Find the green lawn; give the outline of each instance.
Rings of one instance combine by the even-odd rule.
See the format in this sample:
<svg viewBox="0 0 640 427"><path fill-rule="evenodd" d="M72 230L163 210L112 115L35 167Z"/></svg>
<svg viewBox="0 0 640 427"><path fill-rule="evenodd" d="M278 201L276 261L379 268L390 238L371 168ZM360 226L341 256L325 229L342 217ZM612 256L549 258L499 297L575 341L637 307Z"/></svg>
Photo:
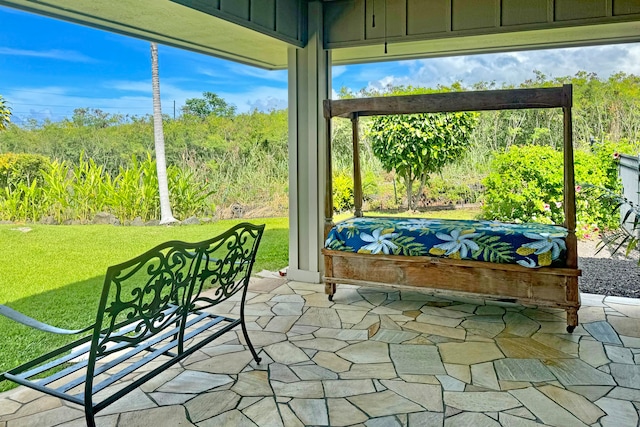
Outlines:
<svg viewBox="0 0 640 427"><path fill-rule="evenodd" d="M243 221L230 220L201 225L165 227L116 227L108 225L72 226L47 226L34 224L20 225L0 225L0 302L35 318L60 327L72 329L85 327L94 322L105 271L108 266L127 260L162 242L169 240L201 241L210 238ZM66 337L32 330L0 316L0 373L77 337ZM249 221L266 225L253 272L282 269L288 265L288 218L268 218ZM11 388L11 384L1 381L0 390Z"/></svg>

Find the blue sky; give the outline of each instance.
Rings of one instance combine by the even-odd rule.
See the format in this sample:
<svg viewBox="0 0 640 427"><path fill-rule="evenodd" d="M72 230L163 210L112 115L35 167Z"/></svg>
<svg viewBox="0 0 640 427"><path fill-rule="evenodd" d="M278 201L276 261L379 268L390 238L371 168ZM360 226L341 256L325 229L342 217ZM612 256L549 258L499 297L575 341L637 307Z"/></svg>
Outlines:
<svg viewBox="0 0 640 427"><path fill-rule="evenodd" d="M149 42L6 8L0 6L0 93L13 109L14 122L19 123L28 118L57 120L71 116L74 108L97 108L109 113L143 115L152 113ZM429 59L333 67L333 88L347 87L355 91L365 88L381 88L389 84L432 86L460 81L467 85L482 81L494 81L499 85L504 82L516 84L534 76L533 70L539 70L548 75L556 77L575 74L579 70L594 72L603 78L619 71L640 75L640 43L604 46ZM214 92L243 112L255 109L285 108L287 100L287 71L268 71L220 59L160 45L159 58L163 111L172 116L175 101L177 114L187 98L200 97L204 91Z"/></svg>

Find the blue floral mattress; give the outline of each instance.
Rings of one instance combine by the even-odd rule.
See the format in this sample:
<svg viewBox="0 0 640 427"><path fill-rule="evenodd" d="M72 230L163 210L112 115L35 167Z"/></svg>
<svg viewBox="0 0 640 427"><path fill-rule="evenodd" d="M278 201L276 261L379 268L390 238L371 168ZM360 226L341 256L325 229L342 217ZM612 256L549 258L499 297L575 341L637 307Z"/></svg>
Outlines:
<svg viewBox="0 0 640 427"><path fill-rule="evenodd" d="M498 263L518 264L529 268L544 267L566 267L566 242L567 230L560 226L534 223L516 224L482 220L459 220L361 217L349 219L336 224L329 234L325 244L327 249L349 252L414 256L433 256Z"/></svg>

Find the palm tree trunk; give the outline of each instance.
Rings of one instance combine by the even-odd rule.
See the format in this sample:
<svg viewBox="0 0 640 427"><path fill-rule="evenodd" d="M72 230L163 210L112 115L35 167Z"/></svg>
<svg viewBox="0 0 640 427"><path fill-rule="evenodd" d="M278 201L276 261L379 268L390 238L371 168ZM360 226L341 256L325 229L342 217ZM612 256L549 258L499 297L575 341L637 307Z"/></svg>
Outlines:
<svg viewBox="0 0 640 427"><path fill-rule="evenodd" d="M160 224L169 224L177 221L173 216L170 203L166 165L165 152L165 146L162 117L158 65L158 57L157 44L152 42L150 44L151 55L152 73L153 107L154 141L159 190L160 206L160 214L161 212Z"/></svg>

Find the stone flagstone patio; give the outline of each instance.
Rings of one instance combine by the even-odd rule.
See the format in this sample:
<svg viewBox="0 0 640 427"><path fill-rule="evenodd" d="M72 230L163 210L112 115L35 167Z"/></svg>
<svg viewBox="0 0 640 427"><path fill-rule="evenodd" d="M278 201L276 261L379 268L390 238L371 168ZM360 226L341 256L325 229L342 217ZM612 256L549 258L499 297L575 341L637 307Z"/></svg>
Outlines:
<svg viewBox="0 0 640 427"><path fill-rule="evenodd" d="M425 292L348 286L340 286L333 303L322 292L324 286L290 282L274 276L252 280L247 308L249 333L263 360L257 366L243 343L239 329L184 361L98 414L97 426L205 426L365 426L369 427L482 426L526 427L531 426L638 426L640 406L640 300L582 294L581 323L572 334L566 334L565 311L461 297L439 296ZM35 426L84 426L84 415L78 406L20 387L0 395L0 427ZM238 312L237 302L227 302L216 311Z"/></svg>

